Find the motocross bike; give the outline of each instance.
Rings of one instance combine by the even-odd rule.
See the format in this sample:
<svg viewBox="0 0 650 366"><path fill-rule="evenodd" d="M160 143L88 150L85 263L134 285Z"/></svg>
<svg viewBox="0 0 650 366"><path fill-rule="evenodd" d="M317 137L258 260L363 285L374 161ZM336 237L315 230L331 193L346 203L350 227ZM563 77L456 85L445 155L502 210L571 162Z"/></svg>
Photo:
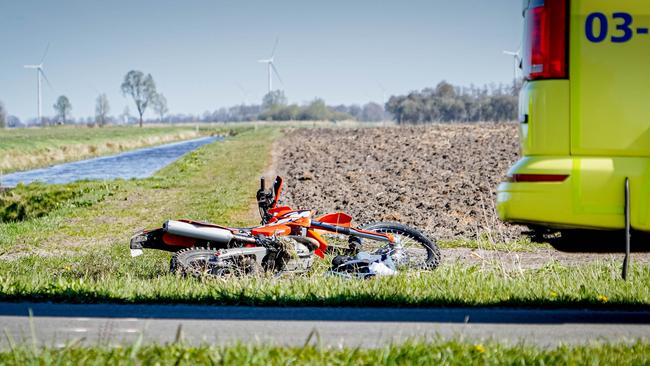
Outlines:
<svg viewBox="0 0 650 366"><path fill-rule="evenodd" d="M276 273L293 272L305 272L311 267L315 256L323 258L328 248L327 238L347 237L347 251L352 254L361 250L389 256L398 267L432 269L438 266L441 255L436 244L416 229L397 223L379 222L357 227L352 227L352 217L342 212L332 213L316 217L316 212L312 210L295 210L289 207L278 205L283 183L282 177L277 176L270 190L265 189L264 177L261 181L261 186L256 195L261 219L261 225L248 228L234 228L186 219L166 221L161 228L140 231L130 239L131 256L143 255L143 249L155 249L174 252L170 262L170 271L184 275L203 276L245 275L268 271Z"/></svg>

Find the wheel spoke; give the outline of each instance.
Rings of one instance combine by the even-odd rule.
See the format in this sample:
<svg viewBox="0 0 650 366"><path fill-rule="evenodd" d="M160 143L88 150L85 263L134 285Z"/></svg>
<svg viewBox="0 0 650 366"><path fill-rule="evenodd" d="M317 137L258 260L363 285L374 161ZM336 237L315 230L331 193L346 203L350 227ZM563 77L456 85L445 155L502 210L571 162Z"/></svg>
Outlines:
<svg viewBox="0 0 650 366"><path fill-rule="evenodd" d="M394 236L396 240L396 244L394 245L375 240L364 239L362 243L362 250L373 253L390 253L391 257L398 268L415 268L422 269L434 267L437 264L429 264L430 259L430 253L433 249L423 242L402 230L389 228L377 227L371 227L367 230L390 234Z"/></svg>

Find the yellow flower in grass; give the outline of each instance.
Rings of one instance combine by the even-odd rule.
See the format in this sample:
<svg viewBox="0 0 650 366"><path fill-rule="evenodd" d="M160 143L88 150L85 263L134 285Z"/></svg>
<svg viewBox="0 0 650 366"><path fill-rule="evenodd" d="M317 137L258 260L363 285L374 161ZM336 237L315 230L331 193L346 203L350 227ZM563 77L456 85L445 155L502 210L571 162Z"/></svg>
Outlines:
<svg viewBox="0 0 650 366"><path fill-rule="evenodd" d="M478 352L479 353L484 353L485 351L485 347L481 344L477 344L475 345L474 346L474 351Z"/></svg>
<svg viewBox="0 0 650 366"><path fill-rule="evenodd" d="M609 299L606 295L603 295L601 294L597 296L597 300L602 303L607 303Z"/></svg>
<svg viewBox="0 0 650 366"><path fill-rule="evenodd" d="M554 291L550 291L549 294L551 298L556 298L558 297L558 293Z"/></svg>

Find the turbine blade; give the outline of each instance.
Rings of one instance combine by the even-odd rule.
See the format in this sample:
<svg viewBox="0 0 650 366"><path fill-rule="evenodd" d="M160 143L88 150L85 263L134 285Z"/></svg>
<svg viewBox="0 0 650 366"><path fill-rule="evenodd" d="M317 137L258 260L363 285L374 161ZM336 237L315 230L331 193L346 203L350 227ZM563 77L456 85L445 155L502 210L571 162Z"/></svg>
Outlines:
<svg viewBox="0 0 650 366"><path fill-rule="evenodd" d="M40 68L38 68L38 70L41 74L45 80L51 90L54 91L54 89L52 85L42 69Z"/></svg>
<svg viewBox="0 0 650 366"><path fill-rule="evenodd" d="M45 51L39 64L43 65L42 64L45 58L46 57L50 47L50 43L48 43L46 47Z"/></svg>
<svg viewBox="0 0 650 366"><path fill-rule="evenodd" d="M284 84L281 77L280 76L278 71L273 63L270 63L271 66L275 74L282 85L284 86Z"/></svg>
<svg viewBox="0 0 650 366"><path fill-rule="evenodd" d="M279 36L277 37L276 38L275 43L272 50L271 55L269 59L272 59L274 56L276 49L278 45L279 40Z"/></svg>

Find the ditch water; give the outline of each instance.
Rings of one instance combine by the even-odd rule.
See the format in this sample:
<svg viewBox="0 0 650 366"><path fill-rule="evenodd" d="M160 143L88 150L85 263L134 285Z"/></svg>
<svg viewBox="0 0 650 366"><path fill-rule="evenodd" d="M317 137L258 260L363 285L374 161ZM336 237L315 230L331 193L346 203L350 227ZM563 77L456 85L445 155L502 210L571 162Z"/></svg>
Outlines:
<svg viewBox="0 0 650 366"><path fill-rule="evenodd" d="M55 165L44 168L7 174L0 177L0 187L13 187L20 183L27 184L36 181L53 184L67 183L80 180L107 180L120 178L124 179L139 178L145 178L150 176L160 169L175 161L185 154L196 149L201 146L224 139L220 136L215 136L184 141L130 151L114 155Z"/></svg>

